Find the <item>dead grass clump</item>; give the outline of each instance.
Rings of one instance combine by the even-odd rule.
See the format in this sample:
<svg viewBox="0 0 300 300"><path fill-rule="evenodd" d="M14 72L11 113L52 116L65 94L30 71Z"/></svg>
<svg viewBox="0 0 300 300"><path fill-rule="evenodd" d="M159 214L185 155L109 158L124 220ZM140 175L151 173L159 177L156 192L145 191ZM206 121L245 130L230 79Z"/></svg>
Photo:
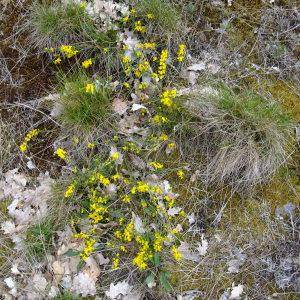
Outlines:
<svg viewBox="0 0 300 300"><path fill-rule="evenodd" d="M236 94L227 87L219 87L216 92L208 95L193 96L186 102L186 106L192 117L190 124L190 132L194 136L188 143L193 146L191 140L196 140L203 154L205 163L205 179L207 183L228 184L242 191L250 190L257 185L266 181L289 159L291 152L291 140L292 128L290 120L277 103L253 93L245 92L241 94Z"/></svg>

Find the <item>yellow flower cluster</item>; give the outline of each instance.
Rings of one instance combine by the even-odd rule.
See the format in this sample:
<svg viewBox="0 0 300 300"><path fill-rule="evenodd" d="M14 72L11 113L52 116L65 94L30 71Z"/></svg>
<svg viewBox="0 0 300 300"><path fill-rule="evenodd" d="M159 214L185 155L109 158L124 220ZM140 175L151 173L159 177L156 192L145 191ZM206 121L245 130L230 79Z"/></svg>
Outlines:
<svg viewBox="0 0 300 300"><path fill-rule="evenodd" d="M175 200L170 197L171 196L166 195L164 198L164 199L166 202L169 208L173 208L175 204Z"/></svg>
<svg viewBox="0 0 300 300"><path fill-rule="evenodd" d="M80 255L80 256L82 260L86 260L94 251L95 250L94 245L97 242L94 239L89 237L90 238L85 239L85 247Z"/></svg>
<svg viewBox="0 0 300 300"><path fill-rule="evenodd" d="M120 153L119 152L115 152L111 154L110 157L112 160L116 160L120 157Z"/></svg>
<svg viewBox="0 0 300 300"><path fill-rule="evenodd" d="M150 187L149 184L146 183L142 181L138 181L136 185L133 188L132 186L131 192L132 194L136 194L137 192L141 193L145 193L150 191Z"/></svg>
<svg viewBox="0 0 300 300"><path fill-rule="evenodd" d="M153 257L153 255L150 250L149 242L147 240L140 236L139 235L136 239L136 242L141 245L140 246L139 250L136 256L133 260L133 265L135 265L141 270L142 270L146 269L148 265L147 262L148 261Z"/></svg>
<svg viewBox="0 0 300 300"><path fill-rule="evenodd" d="M161 125L169 122L169 119L168 118L161 115L155 115L152 119L153 122L157 125Z"/></svg>
<svg viewBox="0 0 300 300"><path fill-rule="evenodd" d="M131 65L130 63L131 61L129 56L124 55L124 56L121 57L121 59L123 66L125 75L128 76L130 74L131 70Z"/></svg>
<svg viewBox="0 0 300 300"><path fill-rule="evenodd" d="M70 184L69 187L68 185L64 194L64 197L67 198L71 197L74 193L75 189L75 184Z"/></svg>
<svg viewBox="0 0 300 300"><path fill-rule="evenodd" d="M134 225L132 222L130 223L125 227L123 235L123 238L125 242L131 242L133 238Z"/></svg>
<svg viewBox="0 0 300 300"><path fill-rule="evenodd" d="M151 162L148 164L154 168L154 169L159 170L163 168L164 167L163 164L156 162Z"/></svg>
<svg viewBox="0 0 300 300"><path fill-rule="evenodd" d="M57 150L56 148L55 154L60 158L64 160L67 158L67 153L64 149L60 148L58 148Z"/></svg>
<svg viewBox="0 0 300 300"><path fill-rule="evenodd" d="M105 219L105 215L108 211L107 207L104 206L100 203L95 203L95 202L90 204L90 212L88 216L89 218L92 222L92 224L96 224Z"/></svg>
<svg viewBox="0 0 300 300"><path fill-rule="evenodd" d="M22 143L19 147L20 151L23 152L27 151L28 147L28 142L29 142L41 132L37 129L32 129L34 130L29 131L26 135L23 142Z"/></svg>
<svg viewBox="0 0 300 300"><path fill-rule="evenodd" d="M139 20L140 21L136 21L134 24L134 27L133 27L135 31L142 33L146 32L146 28L143 24L142 26L142 22Z"/></svg>
<svg viewBox="0 0 300 300"><path fill-rule="evenodd" d="M186 53L186 46L184 44L180 44L177 52L177 59L180 63L181 62L184 60Z"/></svg>
<svg viewBox="0 0 300 300"><path fill-rule="evenodd" d="M87 85L86 83L85 89L86 93L93 94L95 93L95 85L92 83L88 83Z"/></svg>
<svg viewBox="0 0 300 300"><path fill-rule="evenodd" d="M112 260L112 269L114 270L118 269L120 263L119 252L118 254L117 252L116 257L115 256Z"/></svg>
<svg viewBox="0 0 300 300"><path fill-rule="evenodd" d="M133 142L126 142L122 148L122 150L128 152L132 152L136 154L139 154L141 151L140 147L136 144Z"/></svg>
<svg viewBox="0 0 300 300"><path fill-rule="evenodd" d="M88 235L88 234L81 232L73 235L74 238L83 239L84 241L85 246L83 250L80 254L80 258L85 261L94 251L95 250L94 246L96 242L97 241Z"/></svg>
<svg viewBox="0 0 300 300"><path fill-rule="evenodd" d="M182 258L182 253L176 248L177 247L173 245L171 249L172 254L174 258L176 261L180 261Z"/></svg>
<svg viewBox="0 0 300 300"><path fill-rule="evenodd" d="M160 97L160 102L164 105L168 107L171 107L173 104L173 99L176 97L177 93L176 89L175 88L173 89L164 91Z"/></svg>
<svg viewBox="0 0 300 300"><path fill-rule="evenodd" d="M163 142L167 141L169 138L167 134L163 133L159 136L159 140Z"/></svg>
<svg viewBox="0 0 300 300"><path fill-rule="evenodd" d="M157 46L157 44L156 43L152 43L148 42L146 43L140 43L136 45L137 50L138 49L149 50L154 50Z"/></svg>
<svg viewBox="0 0 300 300"><path fill-rule="evenodd" d="M106 177L101 174L98 174L98 179L100 183L104 186L108 186L110 184L110 180Z"/></svg>
<svg viewBox="0 0 300 300"><path fill-rule="evenodd" d="M143 91L143 90L147 89L148 85L148 83L147 82L143 82L138 85L138 89Z"/></svg>
<svg viewBox="0 0 300 300"><path fill-rule="evenodd" d="M167 65L168 56L169 54L167 49L163 49L165 50L162 50L160 57L158 71L159 79L163 79L164 78L166 73Z"/></svg>
<svg viewBox="0 0 300 300"><path fill-rule="evenodd" d="M87 146L87 148L92 150L93 149L97 146L93 143L88 143Z"/></svg>
<svg viewBox="0 0 300 300"><path fill-rule="evenodd" d="M60 51L68 58L70 58L74 56L78 53L78 49L77 51L73 46L69 45L63 45L60 47Z"/></svg>
<svg viewBox="0 0 300 300"><path fill-rule="evenodd" d="M155 232L154 236L154 240L153 247L156 252L161 252L162 250L162 244L167 238L163 236L158 232Z"/></svg>
<svg viewBox="0 0 300 300"><path fill-rule="evenodd" d="M146 14L147 19L151 20L154 19L154 15L151 13L147 13L149 14Z"/></svg>
<svg viewBox="0 0 300 300"><path fill-rule="evenodd" d="M143 74L148 71L148 70L150 66L149 62L145 60L144 62L138 64L137 68L134 71L135 76L138 78L140 78L142 74Z"/></svg>
<svg viewBox="0 0 300 300"><path fill-rule="evenodd" d="M184 171L182 170L178 170L177 173L178 178L181 180L183 180L185 177Z"/></svg>
<svg viewBox="0 0 300 300"><path fill-rule="evenodd" d="M87 68L91 66L92 64L92 59L86 59L88 60L84 60L82 63L82 67L84 68Z"/></svg>
<svg viewBox="0 0 300 300"><path fill-rule="evenodd" d="M53 59L53 63L56 64L60 64L62 61L60 57L57 57L54 61Z"/></svg>

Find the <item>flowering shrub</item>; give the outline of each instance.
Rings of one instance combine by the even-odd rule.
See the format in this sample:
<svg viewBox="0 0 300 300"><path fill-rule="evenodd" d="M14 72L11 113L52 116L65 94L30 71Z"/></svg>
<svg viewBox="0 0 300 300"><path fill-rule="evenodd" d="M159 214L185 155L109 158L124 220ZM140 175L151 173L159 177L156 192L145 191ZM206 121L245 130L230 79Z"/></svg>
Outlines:
<svg viewBox="0 0 300 300"><path fill-rule="evenodd" d="M176 205L176 199L180 196L173 192L169 182L162 179L160 173L163 169L163 164L156 162L149 162L147 168L136 178L134 169L128 169L125 162L126 152L114 152L105 159L96 154L91 158L91 163L75 173L71 182L65 190L66 201L73 201L79 208L76 222L79 228L85 218L90 225L87 231L81 231L75 234L75 237L84 241L85 247L80 254L81 260L86 260L93 252L104 251L110 255L112 259L111 269L115 270L129 263L140 271L163 265L163 258L173 257L176 262L183 258L177 248L181 232L187 223L185 211Z"/></svg>

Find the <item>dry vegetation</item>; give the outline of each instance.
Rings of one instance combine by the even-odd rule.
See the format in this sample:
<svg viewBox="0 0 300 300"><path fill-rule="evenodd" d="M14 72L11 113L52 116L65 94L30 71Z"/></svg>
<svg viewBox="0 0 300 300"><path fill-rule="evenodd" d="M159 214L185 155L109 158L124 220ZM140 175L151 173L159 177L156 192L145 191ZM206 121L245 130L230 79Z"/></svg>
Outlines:
<svg viewBox="0 0 300 300"><path fill-rule="evenodd" d="M226 1L152 0L130 1L32 0L0 1L0 299L110 299L121 300L273 299L299 299L300 293L300 141L299 38L300 14L297 0L239 0Z"/></svg>

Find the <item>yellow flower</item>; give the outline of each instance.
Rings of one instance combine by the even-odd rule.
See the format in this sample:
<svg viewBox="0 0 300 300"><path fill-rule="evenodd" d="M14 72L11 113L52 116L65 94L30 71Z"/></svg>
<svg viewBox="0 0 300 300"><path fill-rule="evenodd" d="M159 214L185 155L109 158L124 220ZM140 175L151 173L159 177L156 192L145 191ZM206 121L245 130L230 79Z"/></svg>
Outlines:
<svg viewBox="0 0 300 300"><path fill-rule="evenodd" d="M135 8L133 8L130 10L130 14L133 16L136 16L137 14L137 12Z"/></svg>
<svg viewBox="0 0 300 300"><path fill-rule="evenodd" d="M118 239L122 239L123 236L121 231L120 230L116 230L114 233L114 236Z"/></svg>
<svg viewBox="0 0 300 300"><path fill-rule="evenodd" d="M138 252L136 256L133 260L133 265L135 265L141 270L145 270L148 265L147 266L147 261L153 257L153 256L150 250L149 243L148 241L141 237L137 237L136 240L140 245L139 251Z"/></svg>
<svg viewBox="0 0 300 300"><path fill-rule="evenodd" d="M119 152L115 152L111 154L110 157L112 160L116 160L120 157L120 153Z"/></svg>
<svg viewBox="0 0 300 300"><path fill-rule="evenodd" d="M176 145L175 143L169 143L167 146L168 149L174 149Z"/></svg>
<svg viewBox="0 0 300 300"><path fill-rule="evenodd" d="M95 92L95 85L92 83L88 83L87 85L86 83L85 89L86 93L94 94Z"/></svg>
<svg viewBox="0 0 300 300"><path fill-rule="evenodd" d="M125 203L130 203L131 201L131 199L129 195L126 195L122 197L122 201Z"/></svg>
<svg viewBox="0 0 300 300"><path fill-rule="evenodd" d="M139 84L138 87L139 90L144 90L148 87L148 83L147 82L143 82Z"/></svg>
<svg viewBox="0 0 300 300"><path fill-rule="evenodd" d="M160 102L164 105L168 107L171 107L173 104L173 100L176 96L177 95L177 91L174 87L174 89L164 91L160 97Z"/></svg>
<svg viewBox="0 0 300 300"><path fill-rule="evenodd" d="M85 9L87 7L87 3L83 2L81 2L79 6L80 8Z"/></svg>
<svg viewBox="0 0 300 300"><path fill-rule="evenodd" d="M22 152L26 152L27 150L27 144L28 143L24 142L19 146L20 151Z"/></svg>
<svg viewBox="0 0 300 300"><path fill-rule="evenodd" d="M91 66L92 64L92 59L86 59L88 60L84 60L82 63L82 67L84 68L87 68Z"/></svg>
<svg viewBox="0 0 300 300"><path fill-rule="evenodd" d="M67 152L63 149L61 148L57 148L55 152L58 157L64 160L65 160L67 156Z"/></svg>
<svg viewBox="0 0 300 300"><path fill-rule="evenodd" d="M133 238L134 225L132 222L130 223L126 226L124 230L123 237L124 241L129 242L131 242Z"/></svg>
<svg viewBox="0 0 300 300"><path fill-rule="evenodd" d="M122 56L122 58L121 59L124 64L131 62L130 61L130 60L129 56Z"/></svg>
<svg viewBox="0 0 300 300"><path fill-rule="evenodd" d="M164 199L167 203L169 208L173 208L175 204L174 198L173 200L170 196L166 195L164 198Z"/></svg>
<svg viewBox="0 0 300 300"><path fill-rule="evenodd" d="M145 200L141 200L140 205L141 203L142 208L146 208L148 206L146 201Z"/></svg>
<svg viewBox="0 0 300 300"><path fill-rule="evenodd" d="M63 45L60 47L60 51L68 58L70 58L74 56L78 53L78 49L77 51L73 46L67 45Z"/></svg>
<svg viewBox="0 0 300 300"><path fill-rule="evenodd" d="M155 124L160 125L164 124L170 121L169 120L168 118L161 115L157 115L155 116L154 116L152 120Z"/></svg>
<svg viewBox="0 0 300 300"><path fill-rule="evenodd" d="M123 22L127 22L129 20L129 16L124 16L122 19Z"/></svg>
<svg viewBox="0 0 300 300"><path fill-rule="evenodd" d="M186 46L184 44L180 44L177 52L177 59L180 63L181 62L184 60L186 52Z"/></svg>
<svg viewBox="0 0 300 300"><path fill-rule="evenodd" d="M135 47L138 49L150 50L154 50L156 48L157 44L156 43L152 43L149 42L145 43L138 43Z"/></svg>
<svg viewBox="0 0 300 300"><path fill-rule="evenodd" d="M103 52L106 54L110 53L109 52L109 48L105 47L107 48L103 48Z"/></svg>
<svg viewBox="0 0 300 300"><path fill-rule="evenodd" d="M166 49L162 50L160 57L159 65L158 70L159 79L163 79L165 77L167 66L166 61L167 63L168 57L168 51L169 50Z"/></svg>
<svg viewBox="0 0 300 300"><path fill-rule="evenodd" d="M168 135L167 135L164 133L160 135L159 140L164 142L165 141L169 140L168 139Z"/></svg>
<svg viewBox="0 0 300 300"><path fill-rule="evenodd" d="M29 142L32 138L38 135L40 131L38 129L34 129L30 131L26 134L25 138L25 142Z"/></svg>
<svg viewBox="0 0 300 300"><path fill-rule="evenodd" d="M143 33L146 32L146 27L141 24L143 23L139 20L140 21L136 21L134 24L134 29L135 31Z"/></svg>
<svg viewBox="0 0 300 300"><path fill-rule="evenodd" d="M183 217L184 218L187 216L185 212L186 211L181 210L179 213L179 215Z"/></svg>
<svg viewBox="0 0 300 300"><path fill-rule="evenodd" d="M161 252L162 248L162 243L167 239L160 234L161 233L156 232L155 231L154 240L153 247L156 252Z"/></svg>
<svg viewBox="0 0 300 300"><path fill-rule="evenodd" d="M94 149L96 145L93 143L88 143L87 146L88 149Z"/></svg>
<svg viewBox="0 0 300 300"><path fill-rule="evenodd" d="M181 180L183 180L185 176L184 171L182 170L178 170L177 173L178 178Z"/></svg>
<svg viewBox="0 0 300 300"><path fill-rule="evenodd" d="M130 88L130 84L128 82L124 82L123 84L124 88L129 89Z"/></svg>
<svg viewBox="0 0 300 300"><path fill-rule="evenodd" d="M156 162L151 162L148 164L154 168L154 169L158 170L163 168L164 167L163 164Z"/></svg>
<svg viewBox="0 0 300 300"><path fill-rule="evenodd" d="M173 256L176 261L180 261L182 259L182 255L180 251L175 247L177 246L172 246L171 251Z"/></svg>
<svg viewBox="0 0 300 300"><path fill-rule="evenodd" d="M67 198L71 197L74 193L75 189L75 185L73 184L69 185L66 189L65 194L64 192L64 197Z"/></svg>
<svg viewBox="0 0 300 300"><path fill-rule="evenodd" d="M113 181L117 181L120 180L121 176L118 174L114 174L116 175L111 176L111 178Z"/></svg>
<svg viewBox="0 0 300 300"><path fill-rule="evenodd" d="M125 248L126 247L122 245L119 247L120 251L125 252L125 253L129 251Z"/></svg>
<svg viewBox="0 0 300 300"><path fill-rule="evenodd" d="M106 186L110 184L110 180L104 176L100 174L99 173L98 179L100 183L104 186Z"/></svg>
<svg viewBox="0 0 300 300"><path fill-rule="evenodd" d="M151 13L147 13L149 14L146 14L147 19L151 20L154 19L154 15Z"/></svg>
<svg viewBox="0 0 300 300"><path fill-rule="evenodd" d="M138 181L136 186L135 186L131 189L131 193L134 194L136 194L136 192L145 193L145 192L149 192L150 188L150 186L146 183L142 181Z"/></svg>
<svg viewBox="0 0 300 300"><path fill-rule="evenodd" d="M120 259L118 257L114 257L112 260L112 269L114 270L118 269L119 263L120 263Z"/></svg>
<svg viewBox="0 0 300 300"><path fill-rule="evenodd" d="M60 57L58 57L52 62L55 64L60 64L61 62L62 61Z"/></svg>

